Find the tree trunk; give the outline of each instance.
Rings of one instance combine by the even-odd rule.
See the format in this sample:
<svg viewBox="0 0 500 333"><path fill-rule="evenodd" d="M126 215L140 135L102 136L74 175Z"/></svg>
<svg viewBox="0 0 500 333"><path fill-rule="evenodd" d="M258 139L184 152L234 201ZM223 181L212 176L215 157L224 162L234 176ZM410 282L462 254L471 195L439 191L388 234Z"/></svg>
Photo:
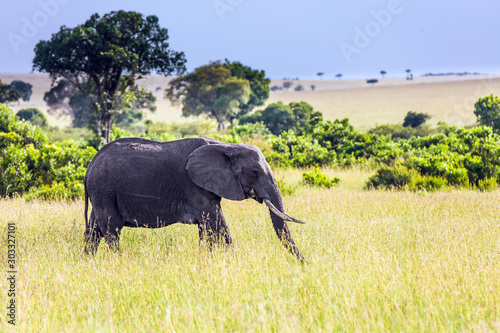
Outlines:
<svg viewBox="0 0 500 333"><path fill-rule="evenodd" d="M223 121L223 119L221 119L215 110L211 110L211 112L213 116L216 120L218 123L218 125L217 130L220 131L224 129L225 127Z"/></svg>
<svg viewBox="0 0 500 333"><path fill-rule="evenodd" d="M110 143L110 135L112 124L111 114L108 112L101 117L101 137L105 139L106 143Z"/></svg>

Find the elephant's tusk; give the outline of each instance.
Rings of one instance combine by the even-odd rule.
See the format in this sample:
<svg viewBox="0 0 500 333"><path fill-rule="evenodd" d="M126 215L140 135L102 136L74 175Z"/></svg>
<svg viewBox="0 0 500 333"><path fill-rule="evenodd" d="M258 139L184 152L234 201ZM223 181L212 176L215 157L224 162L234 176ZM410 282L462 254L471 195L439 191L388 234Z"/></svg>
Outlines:
<svg viewBox="0 0 500 333"><path fill-rule="evenodd" d="M272 212L281 218L286 221L294 222L304 224L306 224L306 222L300 220L290 216L278 210L272 203L269 199L265 198L263 200Z"/></svg>

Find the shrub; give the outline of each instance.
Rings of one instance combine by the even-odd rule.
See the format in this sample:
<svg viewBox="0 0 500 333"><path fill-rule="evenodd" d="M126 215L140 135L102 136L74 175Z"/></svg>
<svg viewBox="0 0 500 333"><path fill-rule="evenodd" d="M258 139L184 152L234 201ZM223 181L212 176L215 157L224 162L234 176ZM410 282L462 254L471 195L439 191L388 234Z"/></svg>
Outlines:
<svg viewBox="0 0 500 333"><path fill-rule="evenodd" d="M425 125L420 128L406 127L400 124L388 124L386 125L380 125L373 128L368 131L368 134L372 134L380 136L389 136L393 140L405 139L407 140L414 137L425 137L435 133L436 131Z"/></svg>
<svg viewBox="0 0 500 333"><path fill-rule="evenodd" d="M480 180L479 179L478 184L477 188L481 191L490 191L495 189L496 187L497 189L497 179L495 178L486 178L488 179Z"/></svg>
<svg viewBox="0 0 500 333"><path fill-rule="evenodd" d="M288 131L277 137L273 137L271 140L271 145L275 153L270 155L268 161L271 164L275 166L288 167L304 167L330 165L334 165L336 160L336 152L320 145L317 140L312 139L309 135L302 136L298 136L292 131Z"/></svg>
<svg viewBox="0 0 500 333"><path fill-rule="evenodd" d="M55 144L47 144L47 140L43 132L37 127L27 122L20 121L7 106L0 106L0 148L3 152L0 156L0 195L26 194L30 198L40 197L45 198L74 198L83 194L83 180L88 164L95 154L95 149L74 141L67 141Z"/></svg>
<svg viewBox="0 0 500 333"><path fill-rule="evenodd" d="M258 135L264 137L268 137L272 134L271 133L267 127L265 126L263 122L258 122L254 123L248 123L241 125L236 125L231 128L230 133L235 135L242 136L251 136Z"/></svg>
<svg viewBox="0 0 500 333"><path fill-rule="evenodd" d="M340 181L340 179L336 177L332 179L327 176L319 171L319 168L315 167L311 172L304 172L302 176L303 180L303 181L306 185L320 187L330 188L336 186L337 186Z"/></svg>
<svg viewBox="0 0 500 333"><path fill-rule="evenodd" d="M29 192L23 196L28 201L35 199L52 200L73 200L84 197L84 186L82 181L74 181L67 183L54 181L51 185L45 184L37 188L31 188Z"/></svg>
<svg viewBox="0 0 500 333"><path fill-rule="evenodd" d="M441 177L431 176L419 176L421 177L416 177L414 184L409 184L412 185L408 188L411 190L417 190L424 189L427 191L434 191L442 189L447 187L447 180Z"/></svg>
<svg viewBox="0 0 500 333"><path fill-rule="evenodd" d="M370 189L372 188L377 189L381 188L388 189L396 189L413 188L415 183L419 180L419 173L415 170L409 169L404 166L398 165L400 166L390 167L386 166L379 169L374 176L370 177L366 183L365 188Z"/></svg>
<svg viewBox="0 0 500 333"><path fill-rule="evenodd" d="M44 127L48 126L48 122L47 118L39 109L35 108L26 108L28 109L23 109L17 112L16 115L19 119L26 121L28 121L32 124L37 126Z"/></svg>

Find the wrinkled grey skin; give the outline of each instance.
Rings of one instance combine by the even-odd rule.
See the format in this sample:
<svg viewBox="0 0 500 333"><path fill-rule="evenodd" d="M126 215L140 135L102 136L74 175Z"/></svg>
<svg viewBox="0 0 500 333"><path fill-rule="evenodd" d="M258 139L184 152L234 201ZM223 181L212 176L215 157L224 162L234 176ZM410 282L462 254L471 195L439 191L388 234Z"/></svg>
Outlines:
<svg viewBox="0 0 500 333"><path fill-rule="evenodd" d="M85 214L86 226L85 237L87 253L95 253L103 236L112 249L118 250L120 233L123 227L135 227L158 228L176 223L197 224L199 229L200 242L207 241L209 245L224 242L229 245L232 241L220 204L222 197L232 200L241 200L252 198L261 203L267 199L281 212L285 212L281 196L270 167L257 147L249 145L223 143L207 138L194 138L168 142L158 142L137 138L118 139L106 145L98 152L89 165L84 181L85 189ZM288 250L301 261L305 260L291 236L286 222L270 210L273 226L279 238ZM93 203L89 221L87 218L88 198Z"/></svg>

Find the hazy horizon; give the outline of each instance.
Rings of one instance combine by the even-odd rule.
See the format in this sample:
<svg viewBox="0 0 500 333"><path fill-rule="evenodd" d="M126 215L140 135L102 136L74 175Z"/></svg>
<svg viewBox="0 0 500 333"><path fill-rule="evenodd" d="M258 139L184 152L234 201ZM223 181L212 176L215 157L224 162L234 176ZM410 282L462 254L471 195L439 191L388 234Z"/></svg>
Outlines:
<svg viewBox="0 0 500 333"><path fill-rule="evenodd" d="M500 4L493 1L480 0L475 2L446 0L441 2L401 0L372 1L368 3L341 3L319 0L313 3L277 0L271 3L263 1L219 0L176 2L135 1L125 0L118 4L92 0L83 3L72 0L28 0L21 3L0 3L0 73L31 73L34 46L40 40L47 40L63 25L74 27L85 22L93 13L105 14L114 10L134 10L146 15L158 15L161 26L169 29L170 45L173 50L185 52L189 71L208 62L227 58L266 71L267 76L273 79L291 78L316 79L318 72L325 72L324 79L334 79L340 72L345 79L378 78L381 70L386 70L388 77L404 77L407 69L411 69L414 76L430 73L464 72L500 75L500 64L498 58L500 47L493 39L493 31L498 31L500 24L496 17Z"/></svg>

